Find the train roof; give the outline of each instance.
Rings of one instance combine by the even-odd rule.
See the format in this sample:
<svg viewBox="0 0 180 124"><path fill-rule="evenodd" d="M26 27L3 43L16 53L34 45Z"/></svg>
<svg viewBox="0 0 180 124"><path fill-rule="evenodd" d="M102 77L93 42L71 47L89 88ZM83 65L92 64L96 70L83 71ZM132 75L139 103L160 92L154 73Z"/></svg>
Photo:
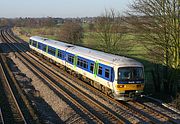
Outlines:
<svg viewBox="0 0 180 124"><path fill-rule="evenodd" d="M38 36L33 36L31 37L30 38L30 39L43 43L47 45L51 45L50 46L58 48L62 50L65 50L70 47L74 47L74 45L62 42L54 40L48 39L49 38L45 38Z"/></svg>
<svg viewBox="0 0 180 124"><path fill-rule="evenodd" d="M74 47L73 47L67 50L73 52L75 54L80 55L87 58L91 58L100 62L102 62L108 64L112 66L116 65L117 66L136 66L143 67L143 65L139 62L133 59L122 56L121 56L110 54L103 52L95 50L90 49L88 48L78 46Z"/></svg>
<svg viewBox="0 0 180 124"><path fill-rule="evenodd" d="M39 42L41 42L54 47L58 48L62 50L66 50L71 53L76 54L85 58L91 58L91 60L96 61L98 61L109 65L112 66L116 65L117 66L136 66L143 67L143 65L139 62L133 59L122 56L121 56L110 54L103 52L83 47L70 44L54 40L49 40L51 39L43 38L38 36L34 36L29 39L35 40Z"/></svg>

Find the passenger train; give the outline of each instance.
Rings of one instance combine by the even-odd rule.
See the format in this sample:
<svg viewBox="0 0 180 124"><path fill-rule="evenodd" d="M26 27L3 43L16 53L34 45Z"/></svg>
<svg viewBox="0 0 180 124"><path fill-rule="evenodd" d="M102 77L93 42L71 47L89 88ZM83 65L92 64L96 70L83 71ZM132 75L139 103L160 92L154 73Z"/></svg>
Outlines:
<svg viewBox="0 0 180 124"><path fill-rule="evenodd" d="M100 90L106 94L111 96L118 100L127 100L132 99L139 95L143 92L144 86L144 68L142 64L133 59L106 53L99 51L66 43L45 38L37 36L32 36L29 41L29 45L31 49L35 51L39 54L49 59L61 67L64 68L70 73L82 79L87 83L87 82L96 88Z"/></svg>

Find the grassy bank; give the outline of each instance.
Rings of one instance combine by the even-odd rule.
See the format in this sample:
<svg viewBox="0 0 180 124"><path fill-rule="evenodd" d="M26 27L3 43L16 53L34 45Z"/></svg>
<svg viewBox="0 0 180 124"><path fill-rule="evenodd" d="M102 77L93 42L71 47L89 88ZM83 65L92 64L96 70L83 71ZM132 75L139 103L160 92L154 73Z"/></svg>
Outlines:
<svg viewBox="0 0 180 124"><path fill-rule="evenodd" d="M13 32L21 38L26 41L28 41L30 36L38 35L39 36L46 37L52 39L58 40L59 36L60 32L59 34L60 28L58 27L49 27L35 28L31 28L27 27L29 28L25 27L26 28L20 27L14 27L13 30Z"/></svg>
<svg viewBox="0 0 180 124"><path fill-rule="evenodd" d="M135 59L141 62L142 62L145 67L145 80L146 84L145 86L145 90L144 90L146 94L154 94L154 97L158 98L166 102L167 102L166 100L167 96L166 95L158 94L154 92L154 88L152 76L151 72L154 67L154 66L146 56L147 55L147 51L142 44L138 43L135 39L135 38L132 34L128 34L127 36L126 34L125 40L129 40L130 42L128 43L133 44L133 45L132 49L126 53L124 54L127 56ZM13 31L17 36L26 41L28 41L30 36L38 35L39 36L45 37L50 39L59 40L60 38L60 27L51 27L33 28L22 28L16 27L12 29L14 30ZM98 46L98 42L96 33L92 32L89 32L87 29L87 25L84 27L86 28L85 31L83 41L81 45L87 47L94 49L100 49ZM178 99L179 99L180 94L173 103L172 101L173 104L178 104L175 106L180 106L179 103L180 103ZM163 96L163 98L160 97ZM122 45L121 47L123 47Z"/></svg>
<svg viewBox="0 0 180 124"><path fill-rule="evenodd" d="M135 39L133 35L131 34L129 34L124 38L126 42L127 41L129 40L131 45L133 44L133 46L131 50L124 54L127 56L136 59L144 64L145 68L146 82L146 86L147 92L152 92L153 86L151 73L150 73L153 66L153 64L149 62L147 58L145 58L146 52L145 48L140 44L133 39ZM28 41L29 37L32 36L36 35L40 36L45 37L56 40L59 40L60 36L60 27L51 27L33 28L22 28L15 27L13 30L13 32L21 38L26 41ZM98 42L99 42L96 37L97 37L96 33L92 32L88 32L87 27L88 26L84 26L86 27L82 44L80 45L94 49L102 49L98 47ZM119 47L124 47L122 46L121 46ZM150 89L152 90L149 90Z"/></svg>

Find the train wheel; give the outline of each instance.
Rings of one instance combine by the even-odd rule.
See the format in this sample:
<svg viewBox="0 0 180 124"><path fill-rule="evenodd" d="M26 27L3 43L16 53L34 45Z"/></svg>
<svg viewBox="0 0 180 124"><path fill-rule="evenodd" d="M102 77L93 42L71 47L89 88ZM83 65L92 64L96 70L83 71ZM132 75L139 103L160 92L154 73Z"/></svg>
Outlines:
<svg viewBox="0 0 180 124"><path fill-rule="evenodd" d="M102 84L101 87L101 91L104 93L106 93L106 90L104 86Z"/></svg>
<svg viewBox="0 0 180 124"><path fill-rule="evenodd" d="M112 90L108 89L107 91L107 95L113 98L114 98L114 96Z"/></svg>
<svg viewBox="0 0 180 124"><path fill-rule="evenodd" d="M75 73L73 70L72 75L75 77L77 77L76 71Z"/></svg>
<svg viewBox="0 0 180 124"><path fill-rule="evenodd" d="M93 87L94 86L94 82L92 81L90 81L90 83Z"/></svg>
<svg viewBox="0 0 180 124"><path fill-rule="evenodd" d="M82 78L81 74L77 74L77 78L81 80L81 76Z"/></svg>

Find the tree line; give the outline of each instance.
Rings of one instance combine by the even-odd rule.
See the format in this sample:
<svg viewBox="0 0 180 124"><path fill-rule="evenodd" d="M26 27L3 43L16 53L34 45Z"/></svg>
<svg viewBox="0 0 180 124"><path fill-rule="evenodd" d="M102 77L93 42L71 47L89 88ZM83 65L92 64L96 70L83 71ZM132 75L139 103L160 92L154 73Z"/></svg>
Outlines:
<svg viewBox="0 0 180 124"><path fill-rule="evenodd" d="M54 26L58 23L57 22L54 18L49 17L43 18L23 18L19 17L21 18L14 18L10 19L6 18L1 18L0 21L0 25L3 26L7 25L9 26L24 27L31 27L36 28L44 26Z"/></svg>
<svg viewBox="0 0 180 124"><path fill-rule="evenodd" d="M127 12L128 17L132 18L127 20L127 23L131 25L131 30L135 32L136 32L136 37L139 42L141 42L148 51L149 55L149 57L154 64L155 62L155 67L152 73L155 79L154 83L156 91L158 92L161 90L161 86L163 86L164 91L169 94L171 94L175 91L177 91L178 86L180 82L180 74L179 76L180 68L180 0L135 0L131 7L131 11Z"/></svg>
<svg viewBox="0 0 180 124"><path fill-rule="evenodd" d="M154 80L154 84L156 92L160 92L162 90L167 93L171 94L175 91L178 91L177 87L178 88L180 80L180 0L134 0L128 11L126 11L124 16L120 15L118 11L112 10L114 9L106 10L101 16L93 18L89 23L89 31L95 33L98 40L98 44L102 49L103 51L116 54L125 55L133 46L132 42L130 43L125 36L128 34L133 34L135 40L144 46L148 52L148 57L151 62L154 63L154 67L151 72ZM1 19L0 22L1 25L5 25L9 24L15 26L21 26L34 27L36 28L44 26L56 26L60 25L61 30L59 35L60 35L61 40L74 44L81 44L82 40L84 36L84 30L82 26L84 22L80 19L72 20L63 20L60 22L54 19L49 17L50 18L31 18L7 19Z"/></svg>

